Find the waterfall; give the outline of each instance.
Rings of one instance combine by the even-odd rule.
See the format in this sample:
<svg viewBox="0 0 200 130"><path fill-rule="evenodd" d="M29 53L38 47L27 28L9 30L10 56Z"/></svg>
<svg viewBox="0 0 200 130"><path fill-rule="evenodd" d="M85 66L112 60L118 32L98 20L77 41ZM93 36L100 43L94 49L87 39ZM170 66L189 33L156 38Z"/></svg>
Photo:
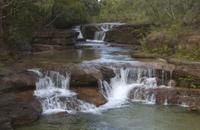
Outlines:
<svg viewBox="0 0 200 130"><path fill-rule="evenodd" d="M109 80L100 80L99 83L100 90L103 96L107 99L107 103L99 107L81 100L77 99L76 93L69 89L70 75L69 73L62 74L58 73L60 72L50 71L46 73L43 73L38 70L33 69L29 70L35 72L40 77L36 83L36 89L33 94L38 98L42 105L44 115L45 114L61 112L75 113L80 111L81 112L85 112L100 113L108 109L114 108L121 107L125 105L130 101L137 102L141 102L147 104L156 104L155 89L159 87L157 82L156 71L155 69L147 68L140 68L134 67L136 68L113 68L116 76L108 81ZM168 105L167 97L164 104L164 105Z"/></svg>
<svg viewBox="0 0 200 130"><path fill-rule="evenodd" d="M52 71L50 71L45 74L41 75L41 73L39 79L36 83L36 90L34 91L34 95L38 98L42 105L43 111L44 114L48 114L52 113L63 112L74 113L78 111L85 111L88 109L95 108L95 105L90 104L86 102L80 100L76 98L76 93L71 91L69 88L70 75L67 73L63 75L58 72ZM35 71L33 72L37 72L39 71Z"/></svg>
<svg viewBox="0 0 200 130"><path fill-rule="evenodd" d="M121 23L103 23L98 25L100 29L99 31L95 32L94 36L94 40L97 41L104 41L106 37L106 32L107 32L112 29L113 29L114 26L118 26L123 24Z"/></svg>
<svg viewBox="0 0 200 130"><path fill-rule="evenodd" d="M168 99L166 98L164 102L164 105L167 106L168 104Z"/></svg>
<svg viewBox="0 0 200 130"><path fill-rule="evenodd" d="M104 96L108 101L109 102L102 107L110 108L118 106L120 106L126 103L130 97L134 100L132 101L141 101L150 104L155 104L155 96L152 89L157 88L157 83L155 75L155 71L152 69L132 68L126 68L128 69L124 69L116 70L116 76L109 81L111 82L104 81L100 81L100 85L101 91Z"/></svg>
<svg viewBox="0 0 200 130"><path fill-rule="evenodd" d="M106 34L106 32L102 31L99 31L95 32L94 40L99 41L104 41Z"/></svg>
<svg viewBox="0 0 200 130"><path fill-rule="evenodd" d="M84 39L81 29L81 26L75 26L74 31L75 31L79 34L78 35L77 39Z"/></svg>

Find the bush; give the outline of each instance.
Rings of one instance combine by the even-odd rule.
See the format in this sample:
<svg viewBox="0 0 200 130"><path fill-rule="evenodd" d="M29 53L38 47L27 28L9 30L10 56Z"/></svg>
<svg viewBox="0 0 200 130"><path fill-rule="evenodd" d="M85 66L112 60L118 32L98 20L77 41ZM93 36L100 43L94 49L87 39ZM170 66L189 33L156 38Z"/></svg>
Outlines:
<svg viewBox="0 0 200 130"><path fill-rule="evenodd" d="M198 0L102 0L101 3L101 12L99 16L99 20L117 21L126 22L132 22L136 23L140 22L152 22L162 24L169 24L179 22L187 23L188 24L192 23L196 23L200 21L200 17L199 13L200 9L200 1Z"/></svg>
<svg viewBox="0 0 200 130"><path fill-rule="evenodd" d="M97 1L75 0L41 0L37 1L29 0L14 0L12 1L8 0L6 4L4 5L8 4L4 10L4 15L7 17L3 20L4 22L4 36L3 36L7 43L9 43L9 47L13 49L26 50L30 50L31 46L30 43L35 32L39 29L45 27L50 27L54 26L58 28L67 28L77 24L84 23L88 22L91 18L89 18L97 14L98 12L98 5Z"/></svg>

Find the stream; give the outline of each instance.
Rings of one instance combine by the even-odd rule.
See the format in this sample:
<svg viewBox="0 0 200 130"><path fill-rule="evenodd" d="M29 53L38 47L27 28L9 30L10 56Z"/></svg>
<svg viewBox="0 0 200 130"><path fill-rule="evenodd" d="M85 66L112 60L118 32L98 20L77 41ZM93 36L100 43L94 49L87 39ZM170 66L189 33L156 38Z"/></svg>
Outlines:
<svg viewBox="0 0 200 130"><path fill-rule="evenodd" d="M101 26L101 31L95 33L93 40L80 41L72 48L63 51L41 54L33 56L30 60L35 61L44 61L60 63L64 64L68 63L93 64L109 65L114 71L116 76L110 80L110 82L104 80L100 80L100 90L102 94L106 99L107 103L98 107L93 104L80 100L76 97L76 93L70 90L69 81L70 83L70 73L62 74L53 71L48 73L43 73L36 69L29 69L38 74L39 80L36 84L36 89L33 95L37 96L41 103L43 108L43 114L40 120L30 125L18 127L17 130L200 130L200 115L187 111L187 104L179 104L180 106L172 106L167 104L167 99L163 105L155 105L155 96L152 90L161 87L171 87L166 85L164 77L162 82L159 86L156 80L157 76L154 69L150 68L143 69L139 68L115 68L115 65L123 64L139 65L144 63L135 59L130 56L130 48L126 46L118 46L114 44L105 42L106 32L115 26L119 26L119 23L115 24L108 23ZM82 39L83 37L79 26L77 26L76 30L79 34L78 38ZM133 95L130 99L129 94L133 90ZM145 94L141 92L145 90ZM186 107L181 107L181 105Z"/></svg>

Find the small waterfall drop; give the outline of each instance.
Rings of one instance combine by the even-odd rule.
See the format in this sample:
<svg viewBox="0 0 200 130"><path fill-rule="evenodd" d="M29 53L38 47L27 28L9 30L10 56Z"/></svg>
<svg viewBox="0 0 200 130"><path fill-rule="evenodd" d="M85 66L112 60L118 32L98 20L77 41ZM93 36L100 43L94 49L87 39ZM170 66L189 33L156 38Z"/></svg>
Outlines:
<svg viewBox="0 0 200 130"><path fill-rule="evenodd" d="M168 99L166 98L164 102L164 105L167 106L168 104Z"/></svg>
<svg viewBox="0 0 200 130"><path fill-rule="evenodd" d="M104 106L103 104L104 109L109 108L120 106L126 103L130 98L134 100L132 101L139 101L144 102L148 104L155 104L155 96L152 89L157 88L157 83L154 70L152 69L130 68L132 69L128 68L126 69L124 69L116 70L116 76L109 81L111 82L104 81L100 81L101 91L104 96L108 101Z"/></svg>
<svg viewBox="0 0 200 130"><path fill-rule="evenodd" d="M99 41L104 41L106 34L106 32L102 31L99 31L95 32L94 40Z"/></svg>
<svg viewBox="0 0 200 130"><path fill-rule="evenodd" d="M96 106L92 104L90 104L81 100L77 99L76 94L76 93L69 90L69 87L70 75L67 73L63 75L58 72L52 71L48 72L46 74L40 75L38 82L36 82L36 90L34 91L34 95L37 96L42 105L43 111L44 114L48 114L60 112L76 113L78 111L85 111L92 108L95 108Z"/></svg>
<svg viewBox="0 0 200 130"><path fill-rule="evenodd" d="M99 27L100 30L96 32L95 31L94 37L94 41L102 41L103 42L105 40L106 36L106 32L107 32L112 29L113 29L114 26L118 26L123 24L121 23L104 23L97 25L101 27Z"/></svg>
<svg viewBox="0 0 200 130"><path fill-rule="evenodd" d="M80 24L79 26L75 26L74 31L75 31L79 34L78 35L77 39L81 39L79 40L84 39L81 29L81 28Z"/></svg>

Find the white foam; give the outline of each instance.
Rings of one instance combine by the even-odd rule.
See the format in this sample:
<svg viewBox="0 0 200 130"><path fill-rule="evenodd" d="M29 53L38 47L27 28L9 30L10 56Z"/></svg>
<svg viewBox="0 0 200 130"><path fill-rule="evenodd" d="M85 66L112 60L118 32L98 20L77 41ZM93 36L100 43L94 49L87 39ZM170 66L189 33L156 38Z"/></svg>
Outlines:
<svg viewBox="0 0 200 130"><path fill-rule="evenodd" d="M65 75L60 74L59 72L51 71L44 74L42 75L36 83L36 90L34 91L34 95L37 96L42 105L43 110L43 114L52 114L60 112L75 113L78 111L85 111L88 109L94 109L96 106L92 104L77 99L76 94L76 93L70 90L69 91L70 74L66 73ZM37 73L39 72L37 71L33 71Z"/></svg>

